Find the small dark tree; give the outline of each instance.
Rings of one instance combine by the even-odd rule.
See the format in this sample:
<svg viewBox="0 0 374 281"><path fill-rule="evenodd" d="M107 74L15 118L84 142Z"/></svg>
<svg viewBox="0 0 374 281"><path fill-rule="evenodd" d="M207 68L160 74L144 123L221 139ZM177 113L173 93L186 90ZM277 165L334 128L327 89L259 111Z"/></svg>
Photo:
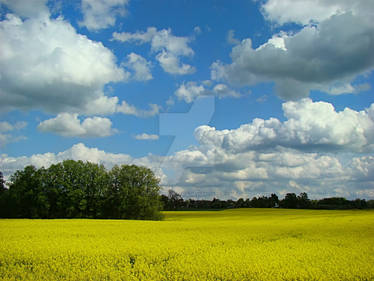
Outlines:
<svg viewBox="0 0 374 281"><path fill-rule="evenodd" d="M295 193L287 193L285 197L281 202L281 207L286 208L297 208L298 201L297 197Z"/></svg>
<svg viewBox="0 0 374 281"><path fill-rule="evenodd" d="M277 195L273 193L272 192L270 199L270 204L272 208L277 207L279 207L279 199Z"/></svg>
<svg viewBox="0 0 374 281"><path fill-rule="evenodd" d="M374 200L369 200L366 202L367 208L369 208L374 209Z"/></svg>
<svg viewBox="0 0 374 281"><path fill-rule="evenodd" d="M214 197L211 204L211 208L214 209L219 209L223 208L225 202L223 202L219 199L215 198Z"/></svg>
<svg viewBox="0 0 374 281"><path fill-rule="evenodd" d="M9 208L10 208L9 203L10 205L9 199L9 195L8 190L5 186L5 180L4 180L2 172L0 170L0 217L10 217Z"/></svg>
<svg viewBox="0 0 374 281"><path fill-rule="evenodd" d="M367 203L365 199L355 199L353 202L354 207L358 209L363 209L367 208Z"/></svg>
<svg viewBox="0 0 374 281"><path fill-rule="evenodd" d="M167 196L163 194L160 197L162 203L163 209L164 210L170 210L169 203L169 201L168 196Z"/></svg>
<svg viewBox="0 0 374 281"><path fill-rule="evenodd" d="M0 171L0 195L1 193L1 192L5 191L5 181L3 177L3 173Z"/></svg>
<svg viewBox="0 0 374 281"><path fill-rule="evenodd" d="M245 207L245 202L243 198L239 198L235 203L235 207L237 208L241 208Z"/></svg>
<svg viewBox="0 0 374 281"><path fill-rule="evenodd" d="M300 194L297 198L298 201L297 206L298 208L305 209L310 207L311 205L311 203L309 199L308 200L308 196L307 193L303 192L304 193L300 193Z"/></svg>
<svg viewBox="0 0 374 281"><path fill-rule="evenodd" d="M256 196L255 196L251 199L250 204L250 206L254 208L257 208L258 206L257 202L258 200Z"/></svg>
<svg viewBox="0 0 374 281"><path fill-rule="evenodd" d="M181 207L183 200L182 196L173 190L171 189L169 189L168 194L169 203L169 207L171 210L175 210Z"/></svg>

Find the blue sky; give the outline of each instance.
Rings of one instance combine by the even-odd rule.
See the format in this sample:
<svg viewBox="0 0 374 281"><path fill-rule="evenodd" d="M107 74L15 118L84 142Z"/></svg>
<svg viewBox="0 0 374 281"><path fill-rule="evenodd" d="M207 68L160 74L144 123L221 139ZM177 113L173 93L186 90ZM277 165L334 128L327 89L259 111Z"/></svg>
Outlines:
<svg viewBox="0 0 374 281"><path fill-rule="evenodd" d="M116 164L135 164L149 166L159 176L164 189L173 188L186 197L234 198L264 195L274 192L283 195L288 192L307 192L311 197L342 196L349 198L374 198L374 78L374 30L371 20L374 15L374 8L370 0L353 1L339 0L277 0L257 1L245 0L231 1L213 0L209 1L167 0L160 1L116 0L49 1L43 0L0 0L0 169L7 177L26 165L47 166L67 158L102 163L109 169Z"/></svg>

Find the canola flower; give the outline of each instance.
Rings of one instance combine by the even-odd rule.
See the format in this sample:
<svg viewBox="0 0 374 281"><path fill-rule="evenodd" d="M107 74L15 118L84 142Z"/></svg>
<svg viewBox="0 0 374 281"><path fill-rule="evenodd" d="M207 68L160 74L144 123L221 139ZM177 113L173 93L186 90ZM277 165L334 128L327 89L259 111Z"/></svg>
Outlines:
<svg viewBox="0 0 374 281"><path fill-rule="evenodd" d="M374 211L350 211L296 210L270 209L234 209L236 210L215 211L165 212L165 221L93 220L77 219L67 220L0 220L0 280L374 280Z"/></svg>

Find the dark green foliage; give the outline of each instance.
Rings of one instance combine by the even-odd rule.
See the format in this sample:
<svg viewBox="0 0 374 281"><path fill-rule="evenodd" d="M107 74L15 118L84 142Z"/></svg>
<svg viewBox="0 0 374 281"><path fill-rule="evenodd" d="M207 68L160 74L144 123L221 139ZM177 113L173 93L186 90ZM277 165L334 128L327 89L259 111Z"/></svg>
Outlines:
<svg viewBox="0 0 374 281"><path fill-rule="evenodd" d="M159 211L162 205L160 200L159 191L159 181L150 169L133 165L123 165L121 166L115 166L109 173L110 188L107 190L107 194L105 196L105 210L110 217L121 218L146 219L148 218L159 219L161 218Z"/></svg>
<svg viewBox="0 0 374 281"><path fill-rule="evenodd" d="M294 193L287 193L284 199L280 201L280 206L283 208L302 209L307 209L311 207L311 202L308 197L307 193L303 192L298 195L298 196Z"/></svg>
<svg viewBox="0 0 374 281"><path fill-rule="evenodd" d="M23 171L18 171L10 177L9 199L12 203L12 207L10 211L13 217L18 217L37 218L42 217L42 213L44 215L48 208L48 203L46 200L43 190L45 187L43 183L43 174L45 173L45 169L37 169L33 166L26 166Z"/></svg>
<svg viewBox="0 0 374 281"><path fill-rule="evenodd" d="M365 199L361 200L362 199L356 199L351 201L346 199L347 198L339 197L333 197L329 198L325 198L312 203L312 208L319 209L360 209L373 208L374 206L369 206L371 205L367 203Z"/></svg>
<svg viewBox="0 0 374 281"><path fill-rule="evenodd" d="M297 208L298 204L298 199L295 193L287 193L285 197L281 202L281 207L288 208Z"/></svg>
<svg viewBox="0 0 374 281"><path fill-rule="evenodd" d="M299 194L298 196L294 193L287 193L283 200L279 200L278 196L274 193L269 197L266 196L254 197L251 200L240 198L236 201L230 200L222 200L215 198L212 200L194 200L192 199L184 200L181 195L170 189L168 196L162 195L162 201L164 206L164 210L215 210L233 208L276 208L280 207L282 208L305 209L361 209L374 208L374 200L365 201L365 200L358 199L351 201L344 198L326 198L319 200L310 200L305 192Z"/></svg>
<svg viewBox="0 0 374 281"><path fill-rule="evenodd" d="M111 171L107 171L103 166L88 162L68 160L51 166L47 169L43 168L37 169L33 166L28 166L12 175L10 179L9 190L4 188L0 192L0 217L45 218L115 218L138 219L160 219L161 203L159 193L159 182L150 169L133 165L115 166Z"/></svg>
<svg viewBox="0 0 374 281"><path fill-rule="evenodd" d="M2 172L0 170L0 217L9 217L10 212L9 195L8 190L5 186L5 180L4 180Z"/></svg>
<svg viewBox="0 0 374 281"><path fill-rule="evenodd" d="M5 181L3 177L3 174L0 170L0 193L4 191L5 189Z"/></svg>
<svg viewBox="0 0 374 281"><path fill-rule="evenodd" d="M279 205L279 200L277 195L272 193L270 197L263 196L256 198L258 197L253 197L251 201L249 202L247 207L260 208L271 208L278 207Z"/></svg>
<svg viewBox="0 0 374 281"><path fill-rule="evenodd" d="M366 202L367 208L371 208L374 209L374 200L369 200Z"/></svg>
<svg viewBox="0 0 374 281"><path fill-rule="evenodd" d="M304 209L310 208L311 204L311 203L308 197L307 193L303 192L302 194L301 192L297 198L298 200L297 204L297 208Z"/></svg>
<svg viewBox="0 0 374 281"><path fill-rule="evenodd" d="M177 210L182 202L183 202L183 200L182 196L173 190L170 189L168 192L168 196L163 201L165 205L165 209L172 210Z"/></svg>

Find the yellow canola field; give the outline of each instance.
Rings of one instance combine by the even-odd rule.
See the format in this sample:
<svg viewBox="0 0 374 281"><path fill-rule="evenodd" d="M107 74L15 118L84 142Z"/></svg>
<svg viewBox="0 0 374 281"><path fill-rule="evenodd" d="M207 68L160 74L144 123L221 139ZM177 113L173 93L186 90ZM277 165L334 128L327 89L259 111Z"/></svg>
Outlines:
<svg viewBox="0 0 374 281"><path fill-rule="evenodd" d="M234 209L236 210L215 211L165 212L165 221L85 220L0 220L0 280L253 280L374 280L374 211L331 211L309 210L257 209Z"/></svg>

